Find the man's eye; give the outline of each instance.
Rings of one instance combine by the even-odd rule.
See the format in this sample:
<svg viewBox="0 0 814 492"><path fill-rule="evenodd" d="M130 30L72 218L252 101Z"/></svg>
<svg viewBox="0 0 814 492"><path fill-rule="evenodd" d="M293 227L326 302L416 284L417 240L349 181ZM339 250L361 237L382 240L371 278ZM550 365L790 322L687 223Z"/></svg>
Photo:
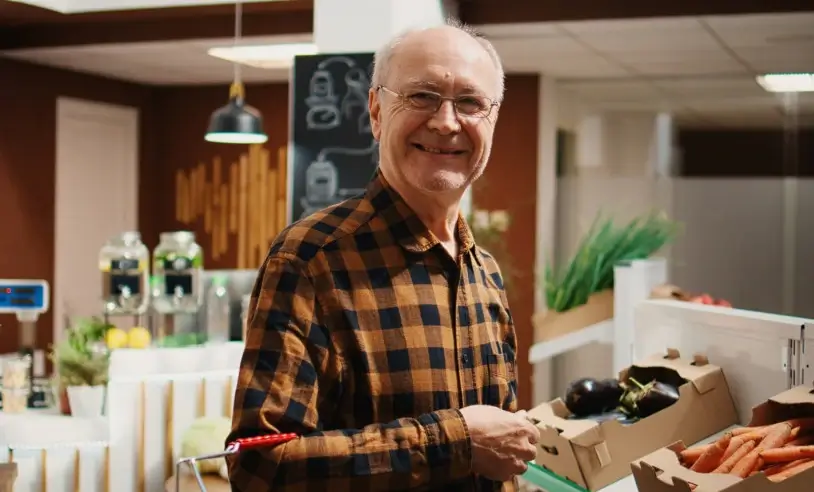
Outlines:
<svg viewBox="0 0 814 492"><path fill-rule="evenodd" d="M460 108L469 110L474 111L482 111L486 109L486 104L484 100L476 97L462 97L457 100L457 104Z"/></svg>
<svg viewBox="0 0 814 492"><path fill-rule="evenodd" d="M429 105L433 104L438 101L438 97L436 94L424 92L418 92L407 96L411 103L418 105Z"/></svg>

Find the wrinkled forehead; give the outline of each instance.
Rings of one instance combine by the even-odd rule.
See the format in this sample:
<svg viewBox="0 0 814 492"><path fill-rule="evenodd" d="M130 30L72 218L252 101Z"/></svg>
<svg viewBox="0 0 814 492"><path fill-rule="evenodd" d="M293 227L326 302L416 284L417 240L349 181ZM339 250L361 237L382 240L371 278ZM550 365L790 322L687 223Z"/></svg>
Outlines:
<svg viewBox="0 0 814 492"><path fill-rule="evenodd" d="M412 87L423 88L439 92L464 93L462 92L477 93L496 98L495 92L498 85L498 73L494 63L485 49L474 38L466 36L428 36L416 39L408 39L393 52L387 83L401 90Z"/></svg>

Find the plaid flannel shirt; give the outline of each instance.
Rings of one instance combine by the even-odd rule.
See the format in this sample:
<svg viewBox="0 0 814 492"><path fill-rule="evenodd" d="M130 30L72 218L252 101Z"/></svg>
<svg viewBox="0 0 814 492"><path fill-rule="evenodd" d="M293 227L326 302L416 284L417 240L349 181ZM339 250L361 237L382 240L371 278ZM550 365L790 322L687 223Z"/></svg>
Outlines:
<svg viewBox="0 0 814 492"><path fill-rule="evenodd" d="M237 385L231 439L278 432L296 432L303 437L272 449L248 450L228 459L232 489L238 491L315 491L348 492L411 490L515 490L517 482L497 483L472 475L471 444L467 428L458 408L483 403L516 412L515 334L498 266L491 256L476 245L464 218L458 219L460 252L456 262L378 172L362 197L345 201L289 226L273 243L252 292L246 344Z"/></svg>

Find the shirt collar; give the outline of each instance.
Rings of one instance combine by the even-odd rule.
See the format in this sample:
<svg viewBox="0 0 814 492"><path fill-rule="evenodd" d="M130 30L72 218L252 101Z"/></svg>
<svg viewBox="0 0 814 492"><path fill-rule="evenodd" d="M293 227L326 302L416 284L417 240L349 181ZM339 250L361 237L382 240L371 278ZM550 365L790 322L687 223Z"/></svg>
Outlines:
<svg viewBox="0 0 814 492"><path fill-rule="evenodd" d="M397 191L391 187L379 170L368 185L365 194L366 198L379 215L384 219L390 231L399 243L407 250L413 252L426 252L440 243L437 237L432 233L403 199ZM459 214L457 225L457 233L462 255L475 246L474 238L464 216Z"/></svg>

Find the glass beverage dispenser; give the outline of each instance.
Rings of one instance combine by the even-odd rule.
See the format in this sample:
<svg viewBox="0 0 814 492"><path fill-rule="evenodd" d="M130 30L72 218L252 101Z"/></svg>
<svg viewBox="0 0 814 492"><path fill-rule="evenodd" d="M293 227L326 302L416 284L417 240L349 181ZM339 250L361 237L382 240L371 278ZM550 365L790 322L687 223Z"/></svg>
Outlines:
<svg viewBox="0 0 814 492"><path fill-rule="evenodd" d="M141 241L140 233L129 231L110 239L101 250L99 256L99 267L101 271L102 281L103 313L107 324L109 316L121 316L132 315L136 317L135 324L140 325L140 318L147 310L149 303L149 250Z"/></svg>
<svg viewBox="0 0 814 492"><path fill-rule="evenodd" d="M161 232L158 246L153 251L152 306L158 317L156 324L158 328L157 339L160 345L180 346L204 342L197 318L198 313L203 304L203 250L196 242L194 233L189 231Z"/></svg>

